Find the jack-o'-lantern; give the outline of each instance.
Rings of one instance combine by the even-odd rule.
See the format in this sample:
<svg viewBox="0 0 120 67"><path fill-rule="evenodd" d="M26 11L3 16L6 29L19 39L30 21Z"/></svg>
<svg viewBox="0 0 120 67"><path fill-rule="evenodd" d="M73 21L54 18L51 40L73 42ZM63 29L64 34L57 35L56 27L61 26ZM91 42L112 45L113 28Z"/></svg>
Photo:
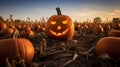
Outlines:
<svg viewBox="0 0 120 67"><path fill-rule="evenodd" d="M72 22L71 18L69 16L63 15L61 13L60 8L56 8L58 15L54 15L49 18L46 24L46 33L48 36L49 37L53 39L66 40L72 39L74 32L74 24Z"/></svg>

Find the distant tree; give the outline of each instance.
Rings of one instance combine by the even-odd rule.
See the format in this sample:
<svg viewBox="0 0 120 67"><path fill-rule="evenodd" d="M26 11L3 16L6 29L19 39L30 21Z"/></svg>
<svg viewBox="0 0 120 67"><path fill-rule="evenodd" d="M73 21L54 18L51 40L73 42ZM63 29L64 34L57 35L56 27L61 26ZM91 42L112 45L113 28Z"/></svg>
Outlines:
<svg viewBox="0 0 120 67"><path fill-rule="evenodd" d="M112 22L116 23L120 23L120 18L114 18L113 17Z"/></svg>
<svg viewBox="0 0 120 67"><path fill-rule="evenodd" d="M93 22L96 23L98 23L102 22L101 18L99 17L95 17Z"/></svg>

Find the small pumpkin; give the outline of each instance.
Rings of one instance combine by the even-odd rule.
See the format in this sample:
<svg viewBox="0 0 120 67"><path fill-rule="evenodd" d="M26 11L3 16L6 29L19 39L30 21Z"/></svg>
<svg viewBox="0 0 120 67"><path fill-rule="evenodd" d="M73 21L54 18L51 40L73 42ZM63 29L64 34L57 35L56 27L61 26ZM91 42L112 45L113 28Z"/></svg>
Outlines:
<svg viewBox="0 0 120 67"><path fill-rule="evenodd" d="M115 29L120 29L120 23L116 23L114 21L111 25L112 28Z"/></svg>
<svg viewBox="0 0 120 67"><path fill-rule="evenodd" d="M14 56L15 57L20 56L23 60L24 58L25 62L29 62L33 59L34 55L34 49L33 45L29 40L21 38L18 38L14 39L4 39L0 40L0 63L4 62L6 57L7 57L10 62Z"/></svg>
<svg viewBox="0 0 120 67"><path fill-rule="evenodd" d="M19 35L21 37L25 38L34 36L34 32L31 30L22 30Z"/></svg>
<svg viewBox="0 0 120 67"><path fill-rule="evenodd" d="M19 31L20 30L22 29L22 26L19 24L17 24L16 27Z"/></svg>
<svg viewBox="0 0 120 67"><path fill-rule="evenodd" d="M6 29L7 28L7 24L3 22L1 23L0 24L0 32L2 29Z"/></svg>
<svg viewBox="0 0 120 67"><path fill-rule="evenodd" d="M97 42L96 47L96 54L99 55L107 54L112 57L116 58L120 58L120 38L116 37L106 37L102 38Z"/></svg>
<svg viewBox="0 0 120 67"><path fill-rule="evenodd" d="M47 36L53 39L66 40L72 39L74 32L74 25L71 18L70 17L66 15L62 15L59 6L57 9L56 7L57 13L59 15L54 15L49 18L46 24L46 28L45 26L46 30L46 34L49 35Z"/></svg>
<svg viewBox="0 0 120 67"><path fill-rule="evenodd" d="M6 30L7 34L11 35L14 31L14 29L12 28L7 28Z"/></svg>
<svg viewBox="0 0 120 67"><path fill-rule="evenodd" d="M15 30L15 26L13 24L8 27L11 28L14 30Z"/></svg>
<svg viewBox="0 0 120 67"><path fill-rule="evenodd" d="M25 30L28 30L26 31L31 30L31 28L28 24L25 28Z"/></svg>
<svg viewBox="0 0 120 67"><path fill-rule="evenodd" d="M32 30L28 30L27 32L26 30L26 33L29 37L34 36L34 32Z"/></svg>

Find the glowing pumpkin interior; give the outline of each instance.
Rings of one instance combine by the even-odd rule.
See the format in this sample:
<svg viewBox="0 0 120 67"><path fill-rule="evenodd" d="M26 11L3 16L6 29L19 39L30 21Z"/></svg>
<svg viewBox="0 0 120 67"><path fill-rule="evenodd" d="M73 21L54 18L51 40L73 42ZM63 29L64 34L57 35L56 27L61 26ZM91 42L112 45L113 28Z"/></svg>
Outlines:
<svg viewBox="0 0 120 67"><path fill-rule="evenodd" d="M63 21L59 22L55 21L51 21L50 23L50 27L52 28L49 29L50 33L54 35L55 36L60 36L64 35L68 32L69 28L67 23L69 22L66 20Z"/></svg>

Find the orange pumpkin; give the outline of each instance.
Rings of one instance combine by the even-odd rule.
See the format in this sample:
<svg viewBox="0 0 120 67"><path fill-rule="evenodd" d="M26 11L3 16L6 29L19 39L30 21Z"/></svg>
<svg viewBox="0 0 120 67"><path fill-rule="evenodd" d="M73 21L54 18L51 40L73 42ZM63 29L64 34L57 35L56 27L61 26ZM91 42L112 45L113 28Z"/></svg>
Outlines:
<svg viewBox="0 0 120 67"><path fill-rule="evenodd" d="M31 28L28 24L25 28L25 30L31 30Z"/></svg>
<svg viewBox="0 0 120 67"><path fill-rule="evenodd" d="M120 23L117 23L113 22L111 26L112 26L113 29L120 29Z"/></svg>
<svg viewBox="0 0 120 67"><path fill-rule="evenodd" d="M4 60L5 61L6 56L10 62L12 58L18 56L19 54L21 58L25 60L25 62L29 62L33 59L34 55L34 49L33 45L30 41L26 39L19 38L17 39L6 39L0 40L0 62L1 64Z"/></svg>
<svg viewBox="0 0 120 67"><path fill-rule="evenodd" d="M28 30L27 33L27 34L29 37L34 36L34 32L32 30Z"/></svg>
<svg viewBox="0 0 120 67"><path fill-rule="evenodd" d="M99 55L107 54L112 57L116 58L120 58L120 38L116 37L106 37L102 38L97 42L96 47L96 54Z"/></svg>
<svg viewBox="0 0 120 67"><path fill-rule="evenodd" d="M14 29L13 28L9 28L6 30L7 34L11 34L10 35L14 32Z"/></svg>
<svg viewBox="0 0 120 67"><path fill-rule="evenodd" d="M19 35L21 35L19 36L24 38L34 36L34 32L31 30L22 30Z"/></svg>
<svg viewBox="0 0 120 67"><path fill-rule="evenodd" d="M19 30L23 29L21 28L23 27L19 24L15 26L17 27L16 28Z"/></svg>
<svg viewBox="0 0 120 67"><path fill-rule="evenodd" d="M7 24L5 23L0 23L0 30L5 29L7 28Z"/></svg>
<svg viewBox="0 0 120 67"><path fill-rule="evenodd" d="M46 28L45 30L45 27L39 27L41 28L37 28L36 32L38 33L45 32Z"/></svg>
<svg viewBox="0 0 120 67"><path fill-rule="evenodd" d="M111 29L110 31L109 29L108 36L119 37L120 37L120 31L119 30Z"/></svg>
<svg viewBox="0 0 120 67"><path fill-rule="evenodd" d="M74 32L74 24L72 22L71 18L69 16L63 15L62 16L61 12L59 8L56 8L58 15L54 15L49 18L46 24L46 28L45 26L46 30L46 34L49 35L47 36L53 39L65 40L72 39Z"/></svg>
<svg viewBox="0 0 120 67"><path fill-rule="evenodd" d="M9 28L13 28L11 29L15 30L15 26L14 25L10 25Z"/></svg>

